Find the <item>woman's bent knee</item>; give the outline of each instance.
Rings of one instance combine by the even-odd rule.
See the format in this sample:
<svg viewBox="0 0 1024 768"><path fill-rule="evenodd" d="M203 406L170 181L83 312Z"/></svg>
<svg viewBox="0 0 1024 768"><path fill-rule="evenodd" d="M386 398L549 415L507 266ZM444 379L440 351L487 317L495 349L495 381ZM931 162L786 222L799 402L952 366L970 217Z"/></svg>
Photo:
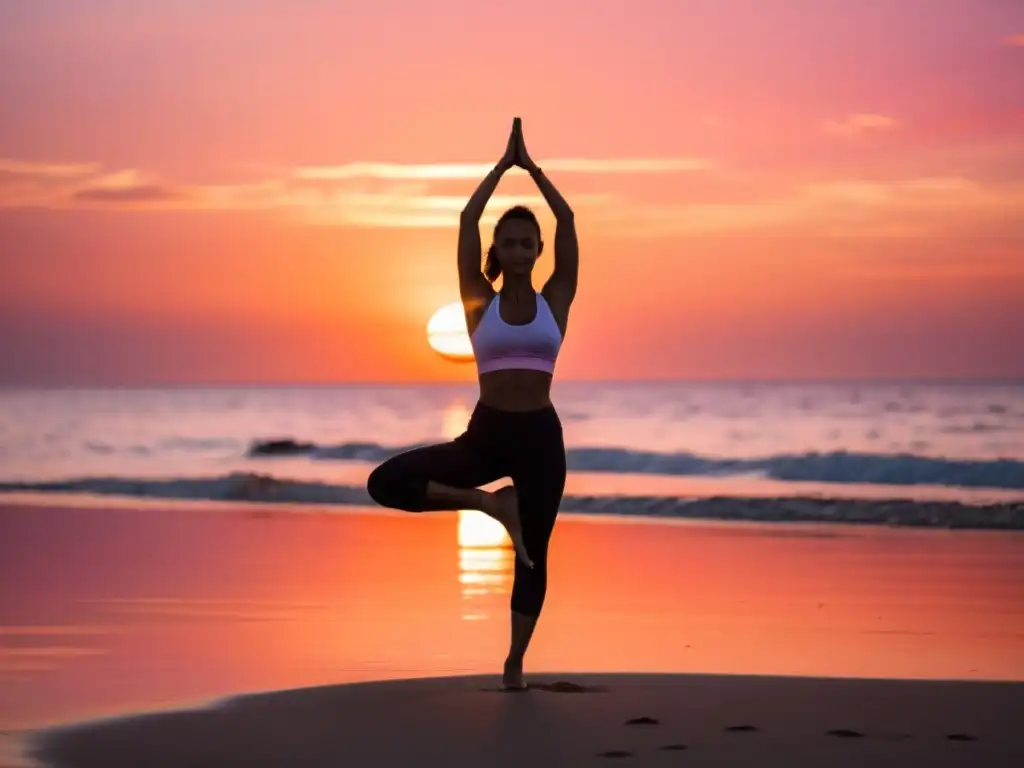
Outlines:
<svg viewBox="0 0 1024 768"><path fill-rule="evenodd" d="M417 483L415 479L407 477L397 470L391 459L374 468L367 480L366 489L371 498L380 505L385 507L407 511L417 511L421 508L425 491L426 483Z"/></svg>
<svg viewBox="0 0 1024 768"><path fill-rule="evenodd" d="M367 491L373 500L382 506L393 508L399 508L403 494L401 489L402 479L394 472L391 464L384 462L373 470L368 477L366 487Z"/></svg>
<svg viewBox="0 0 1024 768"><path fill-rule="evenodd" d="M387 472L383 463L371 471L366 483L366 489L371 498L377 503L383 506L390 506L387 502L388 498L387 490L388 486Z"/></svg>

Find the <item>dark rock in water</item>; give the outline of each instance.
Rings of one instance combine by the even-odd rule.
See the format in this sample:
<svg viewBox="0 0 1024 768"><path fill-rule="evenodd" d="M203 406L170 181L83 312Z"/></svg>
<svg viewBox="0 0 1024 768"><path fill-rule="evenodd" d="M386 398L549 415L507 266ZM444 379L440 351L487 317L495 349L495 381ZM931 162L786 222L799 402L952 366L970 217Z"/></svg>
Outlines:
<svg viewBox="0 0 1024 768"><path fill-rule="evenodd" d="M254 442L250 447L247 455L254 456L291 455L310 453L316 448L315 444L298 442L290 438L274 439Z"/></svg>

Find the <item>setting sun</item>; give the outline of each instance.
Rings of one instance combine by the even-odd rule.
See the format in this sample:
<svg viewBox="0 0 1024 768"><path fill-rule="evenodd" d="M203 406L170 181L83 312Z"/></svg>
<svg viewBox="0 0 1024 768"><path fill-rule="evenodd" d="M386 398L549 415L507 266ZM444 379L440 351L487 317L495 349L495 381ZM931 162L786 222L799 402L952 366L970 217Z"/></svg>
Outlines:
<svg viewBox="0 0 1024 768"><path fill-rule="evenodd" d="M445 359L455 362L471 362L474 357L463 309L461 302L454 302L437 310L428 321L427 328L428 341L432 349Z"/></svg>

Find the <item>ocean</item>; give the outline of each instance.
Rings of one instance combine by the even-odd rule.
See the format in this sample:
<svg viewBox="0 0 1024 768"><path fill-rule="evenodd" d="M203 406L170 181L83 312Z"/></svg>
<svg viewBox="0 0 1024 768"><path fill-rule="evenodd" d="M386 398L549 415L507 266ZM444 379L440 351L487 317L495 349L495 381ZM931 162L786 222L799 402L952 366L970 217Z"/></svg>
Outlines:
<svg viewBox="0 0 1024 768"><path fill-rule="evenodd" d="M563 508L566 512L668 517L799 518L862 522L863 515L911 524L960 525L954 519L1003 521L994 527L1024 527L1024 384L848 383L604 383L556 382L552 397L563 421L570 473ZM363 483L372 466L399 450L455 437L464 427L476 400L476 385L369 385L120 389L0 390L0 492L9 495L190 499L343 505L368 503ZM783 517L765 512L771 499L792 499Z"/></svg>

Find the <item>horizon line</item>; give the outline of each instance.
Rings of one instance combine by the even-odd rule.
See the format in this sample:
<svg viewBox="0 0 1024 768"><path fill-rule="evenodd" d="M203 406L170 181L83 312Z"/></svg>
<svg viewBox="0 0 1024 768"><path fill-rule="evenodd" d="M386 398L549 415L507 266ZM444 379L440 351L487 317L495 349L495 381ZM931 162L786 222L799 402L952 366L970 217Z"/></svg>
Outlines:
<svg viewBox="0 0 1024 768"><path fill-rule="evenodd" d="M989 376L969 377L913 376L839 377L786 377L764 378L708 377L659 377L620 379L612 378L563 378L553 382L553 387L563 384L580 385L645 385L658 384L699 385L862 385L1024 385L1024 376ZM477 385L477 380L446 380L285 381L220 381L101 383L26 383L0 382L0 391L27 390L144 390L167 389L262 389L289 388L293 389L358 388L374 388L471 387Z"/></svg>

